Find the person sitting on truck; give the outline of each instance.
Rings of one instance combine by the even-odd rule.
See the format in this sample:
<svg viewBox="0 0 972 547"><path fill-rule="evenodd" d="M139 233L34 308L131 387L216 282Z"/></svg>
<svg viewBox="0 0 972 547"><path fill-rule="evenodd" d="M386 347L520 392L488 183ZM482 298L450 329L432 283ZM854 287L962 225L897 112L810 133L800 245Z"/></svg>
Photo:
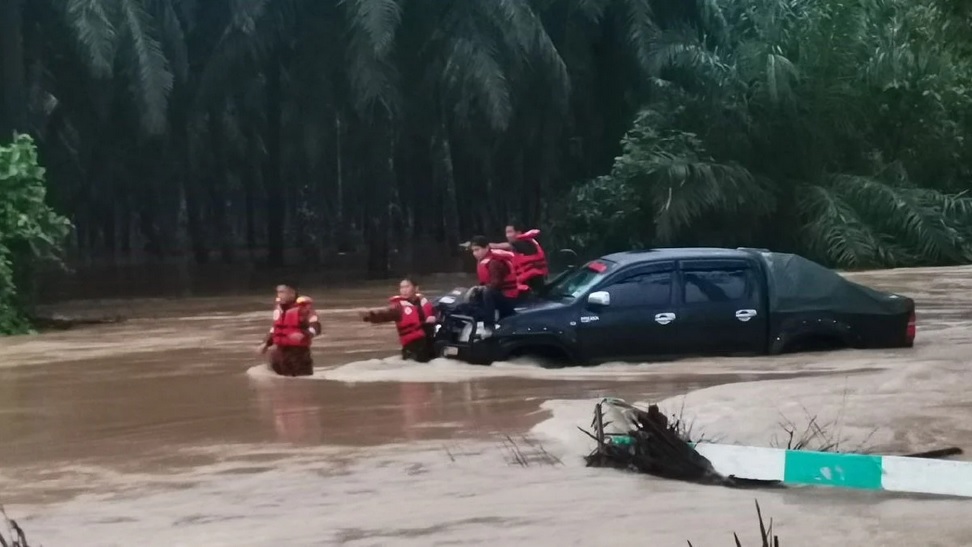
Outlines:
<svg viewBox="0 0 972 547"><path fill-rule="evenodd" d="M549 269L545 252L536 239L540 235L540 230L534 229L524 232L519 225L512 223L506 226L505 231L507 242L489 244L490 248L514 252L513 264L518 283L527 287L535 293L539 292L545 284Z"/></svg>
<svg viewBox="0 0 972 547"><path fill-rule="evenodd" d="M434 326L437 321L435 311L431 303L418 292L418 285L412 277L406 277L400 281L399 294L389 299L389 305L383 308L361 311L360 316L363 321L375 324L390 322L395 322L402 348L402 359L428 363L433 357L433 348Z"/></svg>
<svg viewBox="0 0 972 547"><path fill-rule="evenodd" d="M514 313L514 303L526 288L518 284L513 265L513 252L496 249L491 249L486 236L479 235L470 240L470 249L477 262L477 275L481 291L482 305L485 318L490 321L497 321Z"/></svg>

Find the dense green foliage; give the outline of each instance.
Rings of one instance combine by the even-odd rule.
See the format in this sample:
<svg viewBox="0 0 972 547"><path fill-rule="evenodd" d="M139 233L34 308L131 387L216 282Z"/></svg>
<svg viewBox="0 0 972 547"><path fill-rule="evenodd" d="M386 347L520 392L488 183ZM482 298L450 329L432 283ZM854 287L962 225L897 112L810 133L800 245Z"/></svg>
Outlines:
<svg viewBox="0 0 972 547"><path fill-rule="evenodd" d="M44 169L38 165L37 152L31 137L20 135L10 146L0 146L0 334L26 332L29 327L18 299L16 279L23 279L23 271L17 272L18 268L22 270L32 259L56 257L70 228L69 222L51 210L45 201Z"/></svg>
<svg viewBox="0 0 972 547"><path fill-rule="evenodd" d="M570 242L592 252L638 245L691 244L751 245L798 251L843 266L959 262L969 258L969 199L958 195L969 186L972 151L972 43L965 4L867 0L836 3L799 0L682 1L588 0L0 0L0 136L15 129L35 135L48 165L51 203L77 226L74 244L81 259L140 260L185 256L197 262L320 261L346 251L367 255L369 270L431 269L476 231L498 235L510 218L548 229L545 244Z"/></svg>
<svg viewBox="0 0 972 547"><path fill-rule="evenodd" d="M894 0L860 0L844 3L786 2L750 0L713 8L699 25L663 33L653 54L659 76L610 173L573 190L568 227L577 233L579 243L612 247L671 243L749 245L795 250L830 263L848 267L964 262L972 256L972 199L961 194L972 184L972 65L951 27L957 22L931 6Z"/></svg>

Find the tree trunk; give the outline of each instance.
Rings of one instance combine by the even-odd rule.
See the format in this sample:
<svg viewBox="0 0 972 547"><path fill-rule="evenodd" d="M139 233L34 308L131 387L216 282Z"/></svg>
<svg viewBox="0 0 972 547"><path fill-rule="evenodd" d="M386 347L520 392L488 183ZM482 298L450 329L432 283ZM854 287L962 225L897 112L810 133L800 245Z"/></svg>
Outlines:
<svg viewBox="0 0 972 547"><path fill-rule="evenodd" d="M247 145L249 153L245 159L246 165L243 166L242 173L245 195L245 206L246 238L247 246L251 261L253 260L255 251L257 246L256 229L256 217L255 213L256 203L256 199L255 194L257 190L257 173L252 162L258 157L256 144L257 140L254 136L250 136Z"/></svg>
<svg viewBox="0 0 972 547"><path fill-rule="evenodd" d="M157 224L157 215L156 210L159 205L153 200L141 204L139 215L139 228L142 235L145 239L145 244L144 251L154 258L162 258L164 247L161 240L159 228Z"/></svg>
<svg viewBox="0 0 972 547"><path fill-rule="evenodd" d="M336 164L336 184L337 188L336 197L336 209L337 221L339 228L339 232L343 233L344 229L344 221L345 215L343 203L344 191L342 156L342 148L343 132L340 112L335 112L335 142Z"/></svg>
<svg viewBox="0 0 972 547"><path fill-rule="evenodd" d="M209 256L207 246L206 235L201 216L201 202L190 159L190 148L188 124L188 113L178 117L174 126L175 147L180 160L180 176L185 202L187 217L188 232L191 250L195 260L199 264L208 263Z"/></svg>
<svg viewBox="0 0 972 547"><path fill-rule="evenodd" d="M22 29L23 21L21 8L23 0L0 0L0 144L5 144L11 140L13 132L27 133L27 107Z"/></svg>
<svg viewBox="0 0 972 547"><path fill-rule="evenodd" d="M366 220L368 229L365 235L367 241L368 251L367 263L369 272L373 277L384 278L389 274L389 244L390 228L389 217L392 191L395 184L395 170L394 157L396 141L390 120L384 120L387 125L385 142L386 146L384 160L375 169L375 176L370 177L371 190L366 197L370 210Z"/></svg>
<svg viewBox="0 0 972 547"><path fill-rule="evenodd" d="M132 251L131 240L133 224L133 209L130 204L128 199L115 202L121 206L116 205L117 217L120 223L119 236L120 241L119 245L119 249L125 258L132 259Z"/></svg>
<svg viewBox="0 0 972 547"><path fill-rule="evenodd" d="M454 176L452 153L448 132L444 123L440 123L438 130L433 137L433 161L440 176L445 190L444 195L444 213L443 218L446 243L451 251L459 245L460 233L457 191Z"/></svg>
<svg viewBox="0 0 972 547"><path fill-rule="evenodd" d="M334 228L334 243L338 252L347 252L352 248L344 203L345 191L345 185L343 155L344 138L346 129L342 121L341 115L339 111L335 113L335 143L336 165L336 220Z"/></svg>
<svg viewBox="0 0 972 547"><path fill-rule="evenodd" d="M282 113L281 58L280 46L276 45L267 67L267 84L266 97L267 127L266 138L267 156L264 168L263 180L267 198L267 244L268 252L267 261L272 266L282 266L284 262L284 189L281 178L281 133Z"/></svg>
<svg viewBox="0 0 972 547"><path fill-rule="evenodd" d="M212 109L209 115L209 133L211 150L212 166L211 181L209 190L210 206L213 213L216 236L220 246L221 258L224 263L229 264L234 261L233 245L234 241L234 231L228 221L227 208L227 169L226 152L223 140L223 127L221 113L218 109Z"/></svg>

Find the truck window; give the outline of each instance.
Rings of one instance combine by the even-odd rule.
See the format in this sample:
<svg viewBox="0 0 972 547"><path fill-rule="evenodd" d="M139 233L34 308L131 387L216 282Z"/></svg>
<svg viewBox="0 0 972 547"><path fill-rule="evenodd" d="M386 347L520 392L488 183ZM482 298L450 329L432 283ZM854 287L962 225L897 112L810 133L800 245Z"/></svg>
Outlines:
<svg viewBox="0 0 972 547"><path fill-rule="evenodd" d="M612 285L605 289L611 296L611 307L638 307L661 308L669 305L671 300L672 276L671 272L658 272L641 274L630 277Z"/></svg>
<svg viewBox="0 0 972 547"><path fill-rule="evenodd" d="M683 272L684 284L683 300L686 304L701 303L715 303L730 302L745 299L749 292L749 277L747 269L739 268L727 269L688 270Z"/></svg>
<svg viewBox="0 0 972 547"><path fill-rule="evenodd" d="M576 270L550 285L545 289L544 294L549 297L574 299L579 297L585 292L605 278L616 264L602 259L590 262L583 267Z"/></svg>

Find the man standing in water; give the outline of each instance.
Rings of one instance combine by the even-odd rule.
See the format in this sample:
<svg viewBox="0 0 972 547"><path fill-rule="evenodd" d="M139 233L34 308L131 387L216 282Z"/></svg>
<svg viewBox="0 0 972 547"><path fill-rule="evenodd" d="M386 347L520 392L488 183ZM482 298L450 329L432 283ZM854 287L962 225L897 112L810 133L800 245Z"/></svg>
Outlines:
<svg viewBox="0 0 972 547"><path fill-rule="evenodd" d="M412 277L406 277L401 281L399 295L389 298L389 305L384 308L362 311L360 315L363 321L375 324L390 322L395 322L402 348L402 359L420 362L428 362L433 356L434 326L436 322L435 312L431 303L418 292L418 286Z"/></svg>
<svg viewBox="0 0 972 547"><path fill-rule="evenodd" d="M273 371L279 375L288 376L307 376L313 374L313 363L310 349L313 338L322 332L320 320L313 308L311 298L303 296L298 297L295 286L283 284L276 287L277 297L273 317L273 325L264 341L259 347L259 351L262 355L272 346L270 364Z"/></svg>

